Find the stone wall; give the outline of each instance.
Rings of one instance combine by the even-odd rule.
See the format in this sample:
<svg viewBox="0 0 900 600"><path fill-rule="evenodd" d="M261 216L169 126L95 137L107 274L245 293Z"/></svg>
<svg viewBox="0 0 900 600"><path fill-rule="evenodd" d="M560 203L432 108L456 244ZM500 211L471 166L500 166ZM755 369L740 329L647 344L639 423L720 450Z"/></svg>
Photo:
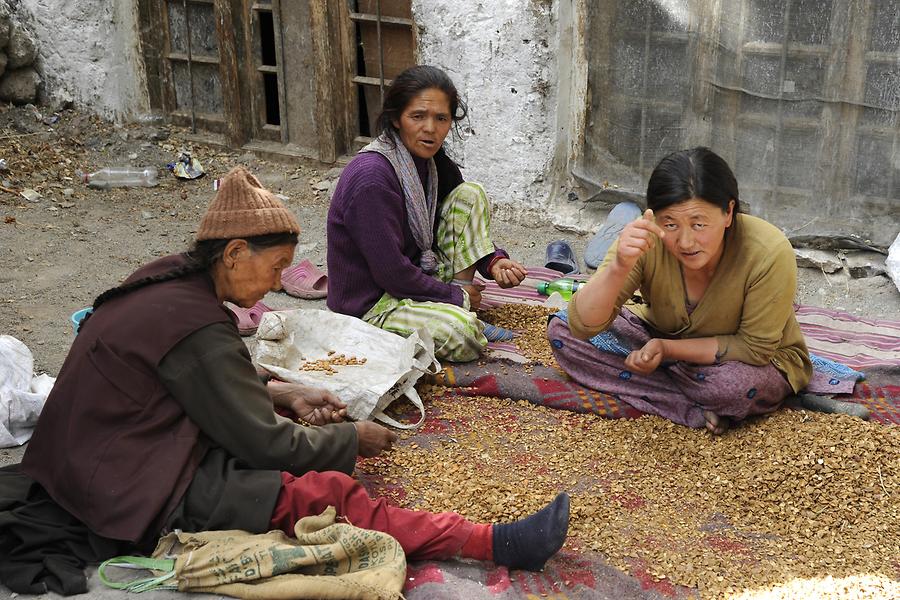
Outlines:
<svg viewBox="0 0 900 600"><path fill-rule="evenodd" d="M18 3L5 0L0 0L0 101L22 105L35 102L38 96L41 79L35 64L38 57L38 44L35 36L28 24L27 14L19 9Z"/></svg>
<svg viewBox="0 0 900 600"><path fill-rule="evenodd" d="M450 142L451 150L465 168L464 177L483 184L499 210L541 211L547 206L551 195L559 192L552 175L558 140L557 133L558 76L557 52L560 42L558 3L550 0L470 0L461 4L458 0L413 0L413 11L418 30L419 62L437 66L447 71L468 104L470 118L464 123L462 139Z"/></svg>
<svg viewBox="0 0 900 600"><path fill-rule="evenodd" d="M118 119L131 117L145 111L148 104L144 79L136 12L137 1L132 0L5 0L19 6L19 12L30 14L30 23L39 45L39 69L45 80L45 95L42 100L64 99L70 100L104 117Z"/></svg>

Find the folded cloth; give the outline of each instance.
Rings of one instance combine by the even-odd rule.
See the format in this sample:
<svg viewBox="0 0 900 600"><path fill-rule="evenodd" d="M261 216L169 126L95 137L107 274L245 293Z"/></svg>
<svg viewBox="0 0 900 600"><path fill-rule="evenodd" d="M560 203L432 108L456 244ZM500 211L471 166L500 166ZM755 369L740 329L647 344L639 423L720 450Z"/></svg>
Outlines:
<svg viewBox="0 0 900 600"><path fill-rule="evenodd" d="M623 202L616 205L609 214L604 224L587 244L585 251L585 263L590 268L597 268L602 262L609 248L616 239L626 224L641 216L642 212L637 204L630 202Z"/></svg>
<svg viewBox="0 0 900 600"><path fill-rule="evenodd" d="M482 321L483 327L483 334L489 342L509 341L515 337L516 333L508 329Z"/></svg>
<svg viewBox="0 0 900 600"><path fill-rule="evenodd" d="M803 391L810 394L824 395L843 394L853 394L856 382L865 379L865 374L839 362L820 356L810 352L809 356L813 367L813 375Z"/></svg>
<svg viewBox="0 0 900 600"><path fill-rule="evenodd" d="M284 291L290 295L304 299L319 299L327 296L327 275L306 259L296 265L283 270L281 277L281 281Z"/></svg>
<svg viewBox="0 0 900 600"><path fill-rule="evenodd" d="M84 569L88 564L98 562L124 552L134 551L133 545L100 537L54 502L40 485L20 472L17 464L0 468L0 582L13 592L21 594L43 594L52 591L65 596L85 593L89 590Z"/></svg>

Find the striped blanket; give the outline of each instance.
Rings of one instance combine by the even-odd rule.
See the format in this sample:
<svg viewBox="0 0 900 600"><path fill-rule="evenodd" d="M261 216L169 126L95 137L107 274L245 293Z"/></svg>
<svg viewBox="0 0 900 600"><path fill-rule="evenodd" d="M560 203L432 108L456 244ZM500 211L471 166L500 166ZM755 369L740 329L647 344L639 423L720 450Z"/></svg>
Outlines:
<svg viewBox="0 0 900 600"><path fill-rule="evenodd" d="M797 306L796 315L806 339L810 351L859 370L865 371L871 368L900 368L900 321L877 320L853 316L847 313L809 306Z"/></svg>
<svg viewBox="0 0 900 600"><path fill-rule="evenodd" d="M873 319L853 316L845 312L801 305L796 307L796 314L811 353L865 372L867 379L857 384L851 397L845 399L861 403L870 409L873 419L882 422L900 424L900 321ZM493 342L488 345L487 360L476 363L447 366L435 381L440 384L460 388L459 393L467 395L487 395L525 399L535 403L580 412L592 412L611 418L631 418L639 414L634 409L610 396L578 385L557 369L539 366L523 368L528 361L513 342ZM527 280L520 287L503 290L491 281L485 281L482 306L487 309L504 304L542 305L547 297L538 294L535 288L538 282L555 280L561 276L557 271L532 266Z"/></svg>

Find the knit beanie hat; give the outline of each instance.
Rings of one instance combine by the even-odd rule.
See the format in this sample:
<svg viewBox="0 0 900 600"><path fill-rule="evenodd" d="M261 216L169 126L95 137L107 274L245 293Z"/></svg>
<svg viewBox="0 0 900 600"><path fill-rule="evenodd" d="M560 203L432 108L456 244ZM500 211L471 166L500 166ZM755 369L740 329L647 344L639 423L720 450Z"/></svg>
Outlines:
<svg viewBox="0 0 900 600"><path fill-rule="evenodd" d="M204 214L196 235L196 240L248 238L267 234L290 233L300 233L300 227L295 217L270 191L264 188L256 178L243 167L239 166L231 170L222 180L217 193Z"/></svg>

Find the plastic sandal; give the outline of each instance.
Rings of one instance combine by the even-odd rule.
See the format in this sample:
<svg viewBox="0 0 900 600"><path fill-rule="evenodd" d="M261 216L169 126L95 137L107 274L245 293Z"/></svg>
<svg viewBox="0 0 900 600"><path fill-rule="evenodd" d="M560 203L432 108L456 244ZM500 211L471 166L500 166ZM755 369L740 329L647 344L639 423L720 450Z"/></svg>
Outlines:
<svg viewBox="0 0 900 600"><path fill-rule="evenodd" d="M327 296L327 275L306 259L296 265L283 270L281 277L282 286L285 292L293 296L304 299L319 299Z"/></svg>
<svg viewBox="0 0 900 600"><path fill-rule="evenodd" d="M642 211L638 205L632 202L622 202L613 207L604 224L587 244L585 251L585 264L590 268L596 269L602 262L609 248L619 235L625 225L642 215Z"/></svg>
<svg viewBox="0 0 900 600"><path fill-rule="evenodd" d="M574 252L569 243L564 240L557 240L548 244L546 251L545 268L556 270L563 274L574 274L579 272L577 259Z"/></svg>
<svg viewBox="0 0 900 600"><path fill-rule="evenodd" d="M227 304L228 308L234 313L238 320L237 326L240 336L250 336L256 333L261 317L265 313L273 310L261 301L248 309L240 307L230 303Z"/></svg>

